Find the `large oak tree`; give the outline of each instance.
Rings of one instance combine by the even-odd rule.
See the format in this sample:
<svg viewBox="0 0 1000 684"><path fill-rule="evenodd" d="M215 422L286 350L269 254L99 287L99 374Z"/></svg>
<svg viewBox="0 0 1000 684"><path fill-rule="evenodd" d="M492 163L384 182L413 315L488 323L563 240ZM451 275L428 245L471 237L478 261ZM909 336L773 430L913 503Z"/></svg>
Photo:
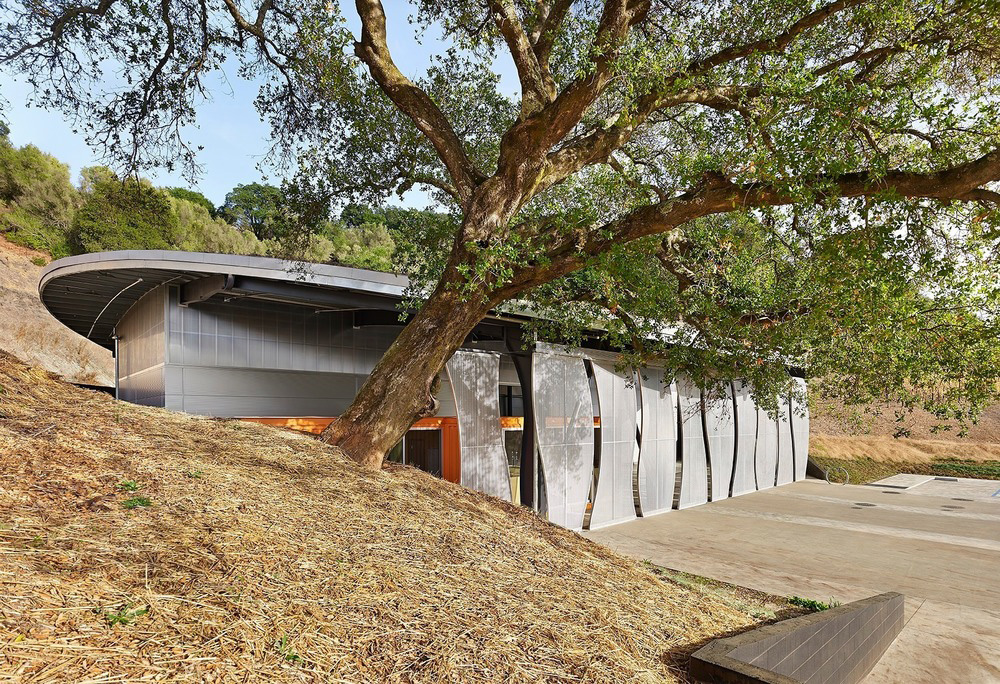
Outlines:
<svg viewBox="0 0 1000 684"><path fill-rule="evenodd" d="M632 362L656 355L707 384L737 377L750 378L762 399L775 392L783 363L795 363L828 380L826 389L859 399L896 397L957 417L971 414L995 392L999 366L997 256L1000 164L1000 11L996 2L956 0L455 0L416 2L407 9L417 30L441 37L441 52L420 76L393 55L382 2L358 0L346 18L334 2L270 0L36 0L9 5L0 36L0 62L33 83L37 101L78 117L91 139L124 165L197 166L184 137L211 75L227 58L239 58L243 76L267 80L256 104L273 126L277 158L293 160L295 174L285 192L311 202L380 200L418 185L429 189L448 215L408 231L399 261L424 289L414 311L349 408L323 435L363 464L377 465L415 419L434 410L433 386L444 363L485 315L514 301L530 300L565 337L598 319L614 339L632 341ZM516 73L518 94L502 92L500 73Z"/></svg>

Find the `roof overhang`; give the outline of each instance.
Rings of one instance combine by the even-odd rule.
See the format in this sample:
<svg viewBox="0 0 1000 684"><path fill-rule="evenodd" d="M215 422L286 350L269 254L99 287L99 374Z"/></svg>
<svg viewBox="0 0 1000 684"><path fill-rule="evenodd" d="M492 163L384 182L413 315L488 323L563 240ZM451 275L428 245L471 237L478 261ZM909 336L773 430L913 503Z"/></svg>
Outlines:
<svg viewBox="0 0 1000 684"><path fill-rule="evenodd" d="M410 284L406 277L363 269L259 257L159 250L141 250L92 253L55 260L44 269L39 282L39 298L52 315L72 330L106 348L113 348L114 330L123 315L144 295L159 286L168 283L189 286L191 303L230 291L232 296L261 298L287 303L345 309L356 308L396 310Z"/></svg>

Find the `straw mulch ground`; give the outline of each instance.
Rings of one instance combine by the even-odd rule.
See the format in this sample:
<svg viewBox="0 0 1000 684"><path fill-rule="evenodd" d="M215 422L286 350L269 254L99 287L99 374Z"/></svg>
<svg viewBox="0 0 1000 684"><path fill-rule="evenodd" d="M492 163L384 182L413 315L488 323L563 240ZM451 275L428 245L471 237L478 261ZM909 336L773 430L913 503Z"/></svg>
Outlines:
<svg viewBox="0 0 1000 684"><path fill-rule="evenodd" d="M191 681L361 681L365 682L516 681L650 682L683 680L687 653L706 639L746 628L756 619L710 595L664 582L642 567L519 509L406 468L362 473L334 450L304 436L255 424L203 419L115 402L106 395L75 389L0 352L0 677L25 682L172 679ZM128 509L122 504L139 496L152 504ZM142 489L122 492L124 481L133 481Z"/></svg>

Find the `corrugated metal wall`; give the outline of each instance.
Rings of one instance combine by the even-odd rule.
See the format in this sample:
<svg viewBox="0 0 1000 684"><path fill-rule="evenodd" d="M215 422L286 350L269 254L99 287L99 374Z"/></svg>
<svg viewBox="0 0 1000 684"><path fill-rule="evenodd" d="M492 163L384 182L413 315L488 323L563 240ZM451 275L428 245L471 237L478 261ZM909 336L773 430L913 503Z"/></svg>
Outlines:
<svg viewBox="0 0 1000 684"><path fill-rule="evenodd" d="M809 420L808 405L805 401L806 381L801 378L793 378L797 391L803 393L801 398L793 394L791 400L791 414L795 467L795 480L805 479L806 475L807 464L809 449Z"/></svg>
<svg viewBox="0 0 1000 684"><path fill-rule="evenodd" d="M181 308L177 288L170 288L166 332L165 406L172 409L207 415L271 417L290 416L336 416L345 410L374 366L399 332L398 326L353 328L353 313L323 311L259 301L208 302ZM449 385L442 381L439 416L455 416L454 403Z"/></svg>
<svg viewBox="0 0 1000 684"><path fill-rule="evenodd" d="M728 384L723 395L714 397L706 396L704 401L705 425L708 441L707 445L709 454L711 489L711 500L715 501L728 498L732 481L736 441L736 429L732 389Z"/></svg>
<svg viewBox="0 0 1000 684"><path fill-rule="evenodd" d="M642 515L647 516L670 509L674 500L676 473L677 444L676 383L666 382L664 370L656 368L643 368L639 371L641 399L641 434L637 478L639 506Z"/></svg>
<svg viewBox="0 0 1000 684"><path fill-rule="evenodd" d="M594 453L594 413L589 382L583 358L549 353L534 353L532 372L536 435L544 477L548 519L555 524L572 529L580 529L583 524L593 475Z"/></svg>
<svg viewBox="0 0 1000 684"><path fill-rule="evenodd" d="M777 422L763 409L758 407L757 414L757 439L755 449L755 470L757 489L762 490L774 487L776 478L778 439Z"/></svg>
<svg viewBox="0 0 1000 684"><path fill-rule="evenodd" d="M732 489L732 496L739 496L756 490L754 455L757 438L757 409L750 392L750 387L738 380L735 384L735 396L737 431L737 448Z"/></svg>
<svg viewBox="0 0 1000 684"><path fill-rule="evenodd" d="M792 430L789 412L789 404L787 398L781 402L777 422L778 456L776 485L790 484L795 478L795 472L793 456L794 451L792 441Z"/></svg>
<svg viewBox="0 0 1000 684"><path fill-rule="evenodd" d="M164 406L165 303L164 288L160 287L147 293L129 309L116 326L116 332L120 339L117 362L119 370L119 398L133 403L154 406Z"/></svg>
<svg viewBox="0 0 1000 684"><path fill-rule="evenodd" d="M677 508L682 509L708 502L708 456L703 423L701 390L687 378L681 377L676 381L678 396L678 408L680 415L682 450L682 466Z"/></svg>

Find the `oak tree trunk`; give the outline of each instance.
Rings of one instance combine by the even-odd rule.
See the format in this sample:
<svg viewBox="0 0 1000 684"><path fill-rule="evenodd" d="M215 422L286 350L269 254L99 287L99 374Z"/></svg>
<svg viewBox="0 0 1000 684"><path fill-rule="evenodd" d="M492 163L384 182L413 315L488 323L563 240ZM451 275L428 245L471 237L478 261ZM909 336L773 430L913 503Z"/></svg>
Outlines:
<svg viewBox="0 0 1000 684"><path fill-rule="evenodd" d="M397 444L417 419L434 414L438 407L434 395L438 375L450 357L490 309L490 304L478 298L466 299L442 280L437 289L405 327L377 364L347 411L328 426L321 435L322 439L343 449L350 458L369 468L379 468L386 453Z"/></svg>

